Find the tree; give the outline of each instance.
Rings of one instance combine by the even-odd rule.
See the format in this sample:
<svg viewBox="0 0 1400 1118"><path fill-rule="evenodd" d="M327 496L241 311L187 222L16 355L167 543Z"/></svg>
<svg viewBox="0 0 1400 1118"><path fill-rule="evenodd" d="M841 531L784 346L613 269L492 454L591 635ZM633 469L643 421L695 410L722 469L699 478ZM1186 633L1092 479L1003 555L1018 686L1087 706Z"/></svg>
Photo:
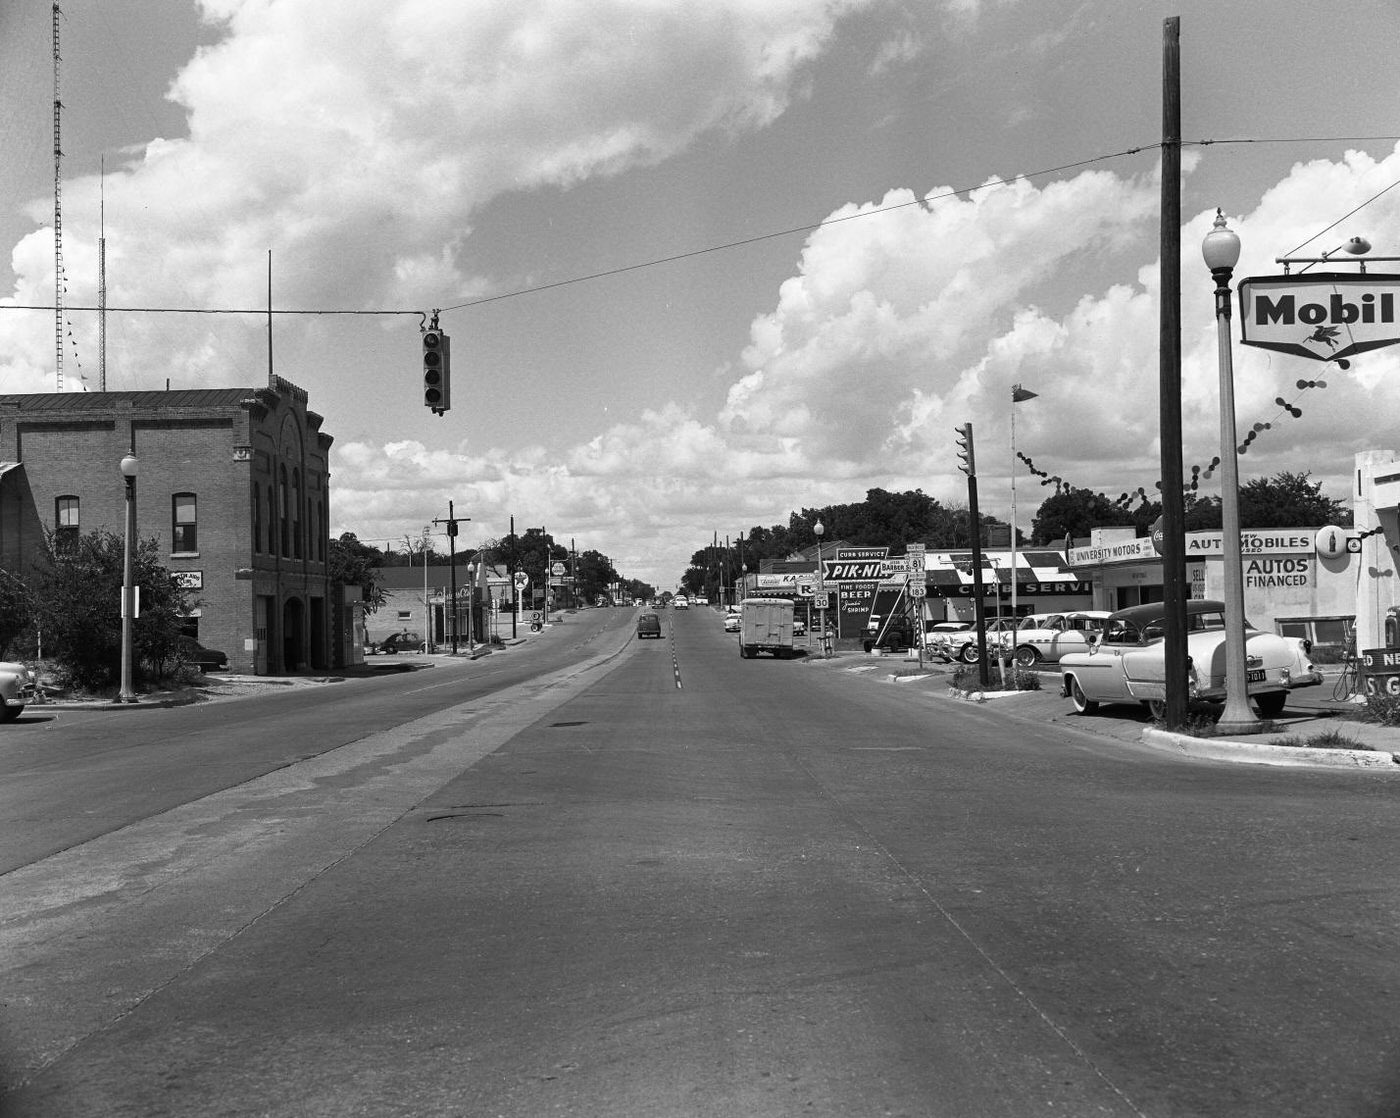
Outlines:
<svg viewBox="0 0 1400 1118"><path fill-rule="evenodd" d="M331 583L335 586L358 586L362 590L366 613L372 614L385 604L385 596L377 569L384 564L384 554L379 549L363 543L351 532L345 532L338 538L330 541L327 564Z"/></svg>
<svg viewBox="0 0 1400 1118"><path fill-rule="evenodd" d="M8 571L0 570L0 658L7 654L10 647L31 625L31 592L22 582Z"/></svg>
<svg viewBox="0 0 1400 1118"><path fill-rule="evenodd" d="M1086 538L1093 528L1113 526L1133 526L1137 521L1131 511L1113 502L1103 494L1084 489L1066 488L1044 500L1032 521L1032 543L1042 545L1058 544L1066 538Z"/></svg>
<svg viewBox="0 0 1400 1118"><path fill-rule="evenodd" d="M1353 514L1350 506L1321 494L1321 483L1309 482L1309 472L1295 473L1284 471L1269 479L1254 478L1241 486L1239 498L1241 528L1283 528L1316 527L1332 524L1342 527L1351 527Z"/></svg>
<svg viewBox="0 0 1400 1118"><path fill-rule="evenodd" d="M122 644L121 596L124 578L124 537L102 530L97 530L57 544L54 535L47 536L31 580L34 623L42 630L45 648L65 675L79 687L98 688L116 684L120 671ZM150 667L158 671L178 658L178 642L190 607L184 590L161 563L157 539L137 540L133 553L133 584L138 588L140 614L133 620L133 680L139 680Z"/></svg>

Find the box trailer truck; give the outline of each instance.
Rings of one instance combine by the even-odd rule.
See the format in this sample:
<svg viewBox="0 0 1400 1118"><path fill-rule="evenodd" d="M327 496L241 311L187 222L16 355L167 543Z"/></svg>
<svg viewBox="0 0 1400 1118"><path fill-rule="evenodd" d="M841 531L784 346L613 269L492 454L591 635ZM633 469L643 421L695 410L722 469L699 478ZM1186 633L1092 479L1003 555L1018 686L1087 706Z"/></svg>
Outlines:
<svg viewBox="0 0 1400 1118"><path fill-rule="evenodd" d="M752 658L765 651L777 657L788 657L794 655L794 636L793 631L794 603L786 599L766 599L746 598L741 602L740 654L742 658Z"/></svg>

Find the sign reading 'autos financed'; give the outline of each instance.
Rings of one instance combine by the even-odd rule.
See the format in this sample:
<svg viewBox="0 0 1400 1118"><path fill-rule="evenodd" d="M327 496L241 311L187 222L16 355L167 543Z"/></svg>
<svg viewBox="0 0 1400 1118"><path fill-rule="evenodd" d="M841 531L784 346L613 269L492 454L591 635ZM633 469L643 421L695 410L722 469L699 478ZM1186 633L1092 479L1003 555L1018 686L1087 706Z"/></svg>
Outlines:
<svg viewBox="0 0 1400 1118"><path fill-rule="evenodd" d="M1400 275L1352 274L1319 274L1303 276L1271 276L1243 278L1239 284L1241 343L1322 361L1338 361L1360 353L1400 342Z"/></svg>

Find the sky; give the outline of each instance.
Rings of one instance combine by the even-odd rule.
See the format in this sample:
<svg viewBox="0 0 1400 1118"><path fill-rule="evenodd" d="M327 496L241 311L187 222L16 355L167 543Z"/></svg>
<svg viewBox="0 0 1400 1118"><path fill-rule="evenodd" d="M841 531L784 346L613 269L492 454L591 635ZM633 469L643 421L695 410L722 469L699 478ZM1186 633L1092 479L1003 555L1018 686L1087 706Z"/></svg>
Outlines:
<svg viewBox="0 0 1400 1118"><path fill-rule="evenodd" d="M484 0L63 0L59 19L66 391L99 390L98 241L106 240L106 388L115 391L265 384L269 269L274 315L271 371L305 390L332 437L331 531L390 546L456 507L465 547L532 526L610 557L621 575L672 588L695 550L810 508L861 501L869 489L920 489L952 508L968 503L953 428L974 424L981 511L1029 523L1049 490L1030 469L1111 496L1156 486L1160 473L1158 367L1164 20L1180 17L1182 409L1185 474L1221 453L1214 291L1199 246L1219 207L1244 244L1236 277L1277 274L1279 255L1317 255L1364 235L1375 257L1400 256L1399 0L1277 0L1251 5L1204 0ZM56 391L52 4L0 0L0 393ZM1393 448L1400 349L1360 355L1348 369L1236 345L1233 355L1239 431L1267 422L1240 461L1242 479L1305 471L1344 501L1356 451ZM452 409L440 418L421 404L420 328L433 313L452 340ZM1016 406L1013 458L1011 385L1039 394Z"/></svg>

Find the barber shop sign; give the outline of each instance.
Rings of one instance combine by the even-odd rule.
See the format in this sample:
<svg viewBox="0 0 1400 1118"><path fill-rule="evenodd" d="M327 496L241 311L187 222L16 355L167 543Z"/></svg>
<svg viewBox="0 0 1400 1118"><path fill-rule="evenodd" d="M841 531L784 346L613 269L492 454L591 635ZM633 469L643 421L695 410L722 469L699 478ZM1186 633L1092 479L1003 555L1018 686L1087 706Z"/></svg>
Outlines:
<svg viewBox="0 0 1400 1118"><path fill-rule="evenodd" d="M1346 368L1345 358L1400 342L1400 275L1374 275L1364 274L1252 277L1239 281L1241 343L1322 361L1338 361Z"/></svg>

